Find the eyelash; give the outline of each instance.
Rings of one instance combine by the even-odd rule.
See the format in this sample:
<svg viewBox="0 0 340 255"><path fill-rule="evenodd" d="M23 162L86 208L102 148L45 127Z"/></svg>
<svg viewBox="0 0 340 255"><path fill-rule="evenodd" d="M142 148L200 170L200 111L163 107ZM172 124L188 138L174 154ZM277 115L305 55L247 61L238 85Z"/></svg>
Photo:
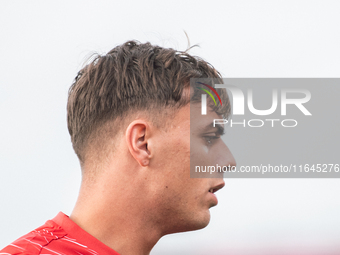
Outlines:
<svg viewBox="0 0 340 255"><path fill-rule="evenodd" d="M214 142L218 140L221 136L220 135L217 135L213 136L203 136L204 139L208 146L210 146L214 144Z"/></svg>

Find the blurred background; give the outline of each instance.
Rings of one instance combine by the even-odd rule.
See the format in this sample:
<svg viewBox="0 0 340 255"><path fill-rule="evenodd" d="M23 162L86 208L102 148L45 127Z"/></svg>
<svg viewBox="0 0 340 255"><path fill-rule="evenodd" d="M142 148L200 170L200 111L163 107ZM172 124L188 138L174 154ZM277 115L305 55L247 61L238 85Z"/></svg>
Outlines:
<svg viewBox="0 0 340 255"><path fill-rule="evenodd" d="M39 1L1 0L0 17L0 208L0 248L44 223L61 211L69 215L76 200L80 184L80 167L71 145L66 122L66 106L68 89L85 60L94 52L105 53L115 46L128 40L133 39L185 51L188 44L184 31L189 35L191 45L200 44L189 52L211 62L226 77L340 77L340 64L339 1L303 1L299 0L273 1L268 0L248 1L108 1L103 0L89 1ZM208 227L199 231L170 235L162 238L150 254L217 254L249 255L262 254L340 254L340 202L338 197L340 192L340 179L225 179L226 187L217 193L219 205L211 210L212 219Z"/></svg>

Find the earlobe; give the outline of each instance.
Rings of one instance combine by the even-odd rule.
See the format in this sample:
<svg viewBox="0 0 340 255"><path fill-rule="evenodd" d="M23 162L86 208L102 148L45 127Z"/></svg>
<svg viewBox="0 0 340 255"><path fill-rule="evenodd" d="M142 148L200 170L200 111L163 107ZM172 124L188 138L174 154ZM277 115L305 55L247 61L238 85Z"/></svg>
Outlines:
<svg viewBox="0 0 340 255"><path fill-rule="evenodd" d="M126 131L126 139L127 145L131 154L139 164L140 166L144 167L149 165L150 156L150 152L148 146L148 133L150 130L148 123L142 120L136 120L132 122L131 122Z"/></svg>

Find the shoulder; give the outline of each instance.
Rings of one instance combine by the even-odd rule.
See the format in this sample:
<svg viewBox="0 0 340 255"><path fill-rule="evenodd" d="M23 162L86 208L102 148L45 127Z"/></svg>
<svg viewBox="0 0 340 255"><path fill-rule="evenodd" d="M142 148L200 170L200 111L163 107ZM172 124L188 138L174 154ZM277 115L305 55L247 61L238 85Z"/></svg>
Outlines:
<svg viewBox="0 0 340 255"><path fill-rule="evenodd" d="M47 245L48 246L52 241L60 239L66 236L66 232L59 226L55 223L49 219L45 224L38 228L21 237L1 250L0 251L0 255L17 255L21 254L30 255L41 254L42 251L48 249Z"/></svg>
<svg viewBox="0 0 340 255"><path fill-rule="evenodd" d="M40 227L21 237L1 250L0 251L0 255L35 255L39 254L50 255L95 255L102 254L112 255L114 254L119 255L118 253L82 229L66 215L60 212L57 216Z"/></svg>

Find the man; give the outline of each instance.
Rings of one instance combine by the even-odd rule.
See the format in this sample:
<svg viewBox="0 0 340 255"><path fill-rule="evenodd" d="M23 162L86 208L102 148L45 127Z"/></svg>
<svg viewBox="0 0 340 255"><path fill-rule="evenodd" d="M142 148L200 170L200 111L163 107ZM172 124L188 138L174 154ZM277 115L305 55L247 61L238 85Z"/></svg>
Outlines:
<svg viewBox="0 0 340 255"><path fill-rule="evenodd" d="M190 178L190 169L195 164L230 166L235 165L235 160L227 147L220 138L221 128L212 126L213 119L220 119L230 114L226 92L220 91L221 98L225 101L223 105L213 105L210 101L207 115L201 116L200 96L203 92L190 85L190 78L220 78L219 73L210 65L201 59L193 57L186 53L151 45L130 41L116 47L104 56L99 56L79 72L69 91L67 110L68 126L74 150L80 161L82 172L82 181L78 200L70 217L60 212L57 216L39 228L20 238L2 250L0 254L148 254L160 238L166 234L201 229L209 223L210 217L209 208L218 204L214 193L225 185L222 178Z"/></svg>

